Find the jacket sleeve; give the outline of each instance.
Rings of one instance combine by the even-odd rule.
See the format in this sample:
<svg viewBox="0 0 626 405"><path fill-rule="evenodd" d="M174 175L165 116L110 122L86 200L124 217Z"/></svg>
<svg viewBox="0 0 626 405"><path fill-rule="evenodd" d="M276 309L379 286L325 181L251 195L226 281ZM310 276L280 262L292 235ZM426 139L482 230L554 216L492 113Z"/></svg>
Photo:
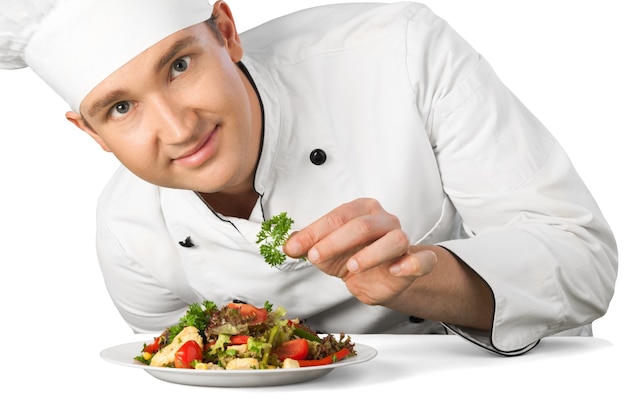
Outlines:
<svg viewBox="0 0 626 405"><path fill-rule="evenodd" d="M413 76L418 104L428 118L427 128L440 169L444 190L458 211L468 238L440 243L478 273L491 287L495 304L493 329L488 335L450 325L453 330L476 343L501 354L518 354L530 349L543 337L589 324L605 313L613 294L617 272L617 249L614 237L599 208L562 148L549 132L502 83L484 58L477 53L444 22L425 9L420 9L408 25L409 45L409 70Z"/></svg>
<svg viewBox="0 0 626 405"><path fill-rule="evenodd" d="M152 207L143 200L141 204L126 203L132 198L132 192L140 188L149 188L143 193L148 194L158 188L149 186L129 175L128 171L121 167L102 194L98 203L96 241L97 255L106 287L113 302L122 317L135 333L161 333L165 328L177 323L179 319L186 311L190 302L195 302L198 298L186 287L186 279L175 260L177 256L168 249L173 243L162 230L163 226L156 204Z"/></svg>
<svg viewBox="0 0 626 405"><path fill-rule="evenodd" d="M188 305L165 287L139 263L132 258L123 248L108 228L104 227L98 230L97 250L99 262L106 287L113 302L122 317L135 333L160 333L166 328L177 323L188 307Z"/></svg>

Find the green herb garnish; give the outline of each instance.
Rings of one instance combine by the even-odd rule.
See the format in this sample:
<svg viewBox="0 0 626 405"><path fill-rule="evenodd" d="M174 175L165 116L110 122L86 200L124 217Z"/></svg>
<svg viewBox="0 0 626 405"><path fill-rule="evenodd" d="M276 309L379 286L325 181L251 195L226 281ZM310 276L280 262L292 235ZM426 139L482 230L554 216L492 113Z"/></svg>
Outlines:
<svg viewBox="0 0 626 405"><path fill-rule="evenodd" d="M193 326L197 328L202 336L203 335L213 313L219 310L216 304L211 301L206 300L201 303L194 303L190 304L186 314L180 318L178 324L168 328L168 340L165 344L170 344L176 335L178 335L186 326Z"/></svg>
<svg viewBox="0 0 626 405"><path fill-rule="evenodd" d="M276 266L281 264L286 260L286 256L281 249L289 236L289 232L294 221L286 215L285 211L263 222L261 226L261 230L257 235L257 244L260 244L260 252L266 262L272 266Z"/></svg>

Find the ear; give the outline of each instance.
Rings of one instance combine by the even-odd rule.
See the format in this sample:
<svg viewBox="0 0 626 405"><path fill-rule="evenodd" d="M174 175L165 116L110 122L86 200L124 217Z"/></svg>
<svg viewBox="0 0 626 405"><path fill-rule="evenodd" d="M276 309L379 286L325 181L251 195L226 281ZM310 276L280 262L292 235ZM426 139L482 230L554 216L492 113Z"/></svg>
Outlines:
<svg viewBox="0 0 626 405"><path fill-rule="evenodd" d="M243 55L243 47L238 33L236 27L232 13L228 5L221 0L214 3L213 14L216 18L217 27L223 38L225 48L227 49L232 60L236 63L240 61Z"/></svg>
<svg viewBox="0 0 626 405"><path fill-rule="evenodd" d="M107 152L111 152L110 148L107 145L104 141L87 123L80 114L72 111L68 111L65 115L68 120L81 130L91 136L100 146L103 150Z"/></svg>

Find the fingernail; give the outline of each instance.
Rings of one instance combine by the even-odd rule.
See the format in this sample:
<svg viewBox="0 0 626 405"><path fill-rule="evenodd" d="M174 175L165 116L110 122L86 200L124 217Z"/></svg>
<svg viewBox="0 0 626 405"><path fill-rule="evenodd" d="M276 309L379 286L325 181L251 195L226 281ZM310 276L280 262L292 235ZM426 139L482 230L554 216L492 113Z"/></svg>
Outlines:
<svg viewBox="0 0 626 405"><path fill-rule="evenodd" d="M289 239L285 245L285 249L286 248L288 247L288 251L294 254L294 256L302 255L303 254L302 249L302 247L300 243L295 241L289 241Z"/></svg>
<svg viewBox="0 0 626 405"><path fill-rule="evenodd" d="M419 256L420 260L424 262L428 267L434 267L437 262L437 258L436 254L432 251L428 250L424 250L417 253L417 256Z"/></svg>
<svg viewBox="0 0 626 405"><path fill-rule="evenodd" d="M307 256L308 260L314 263L318 261L319 261L320 257L319 252L315 249L317 248L313 248L308 252Z"/></svg>
<svg viewBox="0 0 626 405"><path fill-rule="evenodd" d="M401 266L398 264L393 264L389 269L390 273L395 275L400 273L401 269Z"/></svg>
<svg viewBox="0 0 626 405"><path fill-rule="evenodd" d="M351 272L356 272L359 270L359 266L358 262L354 259L350 259L347 263L347 269Z"/></svg>

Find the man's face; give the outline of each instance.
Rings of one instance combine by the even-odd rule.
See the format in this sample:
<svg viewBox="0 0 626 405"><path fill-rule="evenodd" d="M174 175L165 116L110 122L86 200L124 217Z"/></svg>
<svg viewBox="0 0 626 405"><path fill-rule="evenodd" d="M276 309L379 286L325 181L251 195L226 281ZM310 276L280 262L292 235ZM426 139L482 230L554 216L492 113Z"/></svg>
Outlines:
<svg viewBox="0 0 626 405"><path fill-rule="evenodd" d="M236 64L242 53L238 36L226 39L222 45L204 22L174 34L145 51L100 83L81 103L81 113L88 124L82 127L106 150L111 152L132 172L147 181L165 187L189 189L207 193L244 191L251 186L258 154L261 121L257 98L250 84Z"/></svg>

